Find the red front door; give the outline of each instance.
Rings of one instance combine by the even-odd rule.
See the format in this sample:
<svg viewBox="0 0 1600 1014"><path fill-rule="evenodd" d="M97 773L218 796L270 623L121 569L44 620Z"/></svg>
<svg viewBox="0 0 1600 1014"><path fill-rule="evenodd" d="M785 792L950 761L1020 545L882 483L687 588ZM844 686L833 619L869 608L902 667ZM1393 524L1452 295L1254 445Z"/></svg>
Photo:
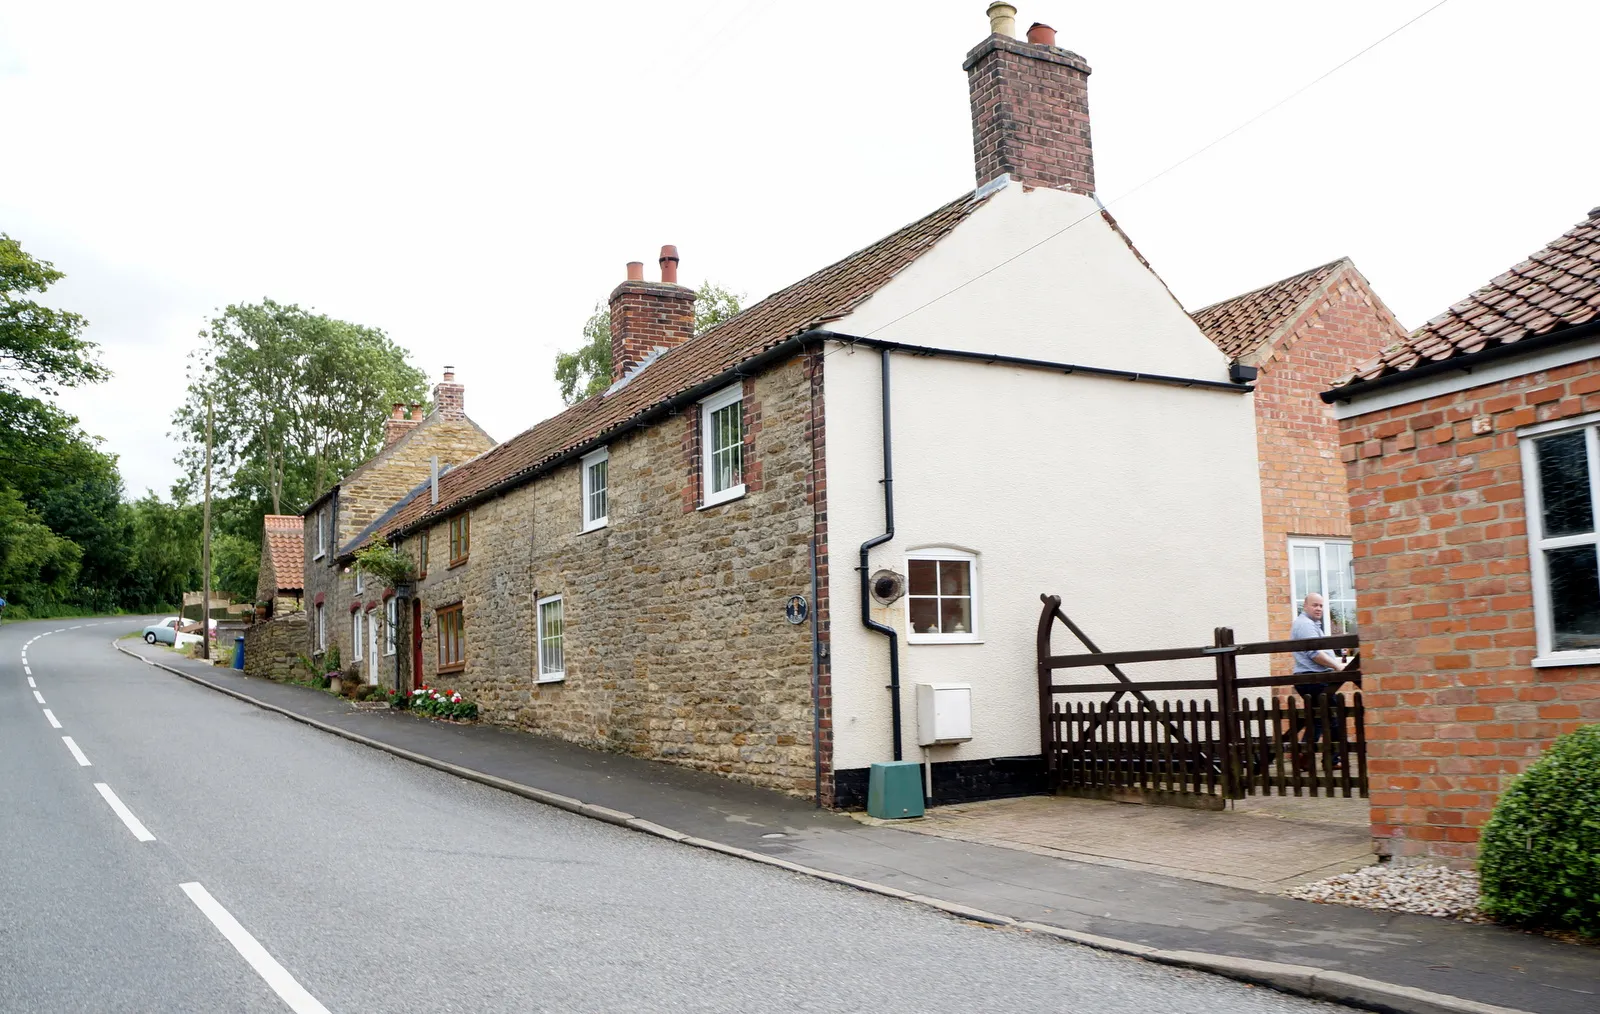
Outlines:
<svg viewBox="0 0 1600 1014"><path fill-rule="evenodd" d="M413 598L413 602L411 627L412 639L412 671L411 678L413 690L422 684L423 660L422 611L420 599Z"/></svg>

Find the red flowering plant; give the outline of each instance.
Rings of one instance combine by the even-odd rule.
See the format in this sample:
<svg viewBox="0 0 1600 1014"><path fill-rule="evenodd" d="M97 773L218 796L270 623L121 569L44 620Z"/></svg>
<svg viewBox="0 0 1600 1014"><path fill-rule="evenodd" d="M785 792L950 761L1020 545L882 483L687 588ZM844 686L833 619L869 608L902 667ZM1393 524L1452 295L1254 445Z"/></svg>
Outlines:
<svg viewBox="0 0 1600 1014"><path fill-rule="evenodd" d="M452 689L440 690L423 683L410 694L409 706L411 710L437 717L457 719L476 719L478 712L478 708L475 702L466 699L459 692Z"/></svg>

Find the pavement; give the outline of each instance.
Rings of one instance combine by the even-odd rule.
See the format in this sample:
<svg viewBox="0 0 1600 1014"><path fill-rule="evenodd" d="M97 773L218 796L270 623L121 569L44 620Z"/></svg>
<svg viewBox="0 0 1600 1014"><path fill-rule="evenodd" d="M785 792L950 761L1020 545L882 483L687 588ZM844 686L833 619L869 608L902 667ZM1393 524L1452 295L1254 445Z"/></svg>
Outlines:
<svg viewBox="0 0 1600 1014"><path fill-rule="evenodd" d="M1008 926L1164 963L1185 966L1370 1009L1412 1012L1519 1010L1553 1014L1591 1014L1600 1008L1600 951L1506 928L1311 903L1219 883L1208 883L861 822L802 800L745 786L715 776L483 724L446 724L402 712L363 710L321 691L252 678L126 640L119 646L146 661L330 732L451 773L610 823L945 910L970 920Z"/></svg>
<svg viewBox="0 0 1600 1014"><path fill-rule="evenodd" d="M1333 1014L1331 1005L1136 958L1063 945L1045 935L980 923L575 815L319 731L114 652L107 641L130 623L91 620L0 629L0 801L0 1010L10 1014L213 1014L218 1011L377 1014L663 1011L864 1011L905 1014L951 1009L1196 1014ZM462 731L411 719L389 725Z"/></svg>

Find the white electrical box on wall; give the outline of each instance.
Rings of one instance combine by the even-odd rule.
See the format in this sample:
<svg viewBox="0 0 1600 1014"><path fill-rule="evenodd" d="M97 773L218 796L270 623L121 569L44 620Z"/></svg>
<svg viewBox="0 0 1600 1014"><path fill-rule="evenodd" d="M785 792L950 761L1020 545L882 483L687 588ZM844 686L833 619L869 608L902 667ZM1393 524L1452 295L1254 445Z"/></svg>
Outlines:
<svg viewBox="0 0 1600 1014"><path fill-rule="evenodd" d="M972 737L971 685L964 683L917 683L916 688L918 719L918 744L922 746L969 741Z"/></svg>

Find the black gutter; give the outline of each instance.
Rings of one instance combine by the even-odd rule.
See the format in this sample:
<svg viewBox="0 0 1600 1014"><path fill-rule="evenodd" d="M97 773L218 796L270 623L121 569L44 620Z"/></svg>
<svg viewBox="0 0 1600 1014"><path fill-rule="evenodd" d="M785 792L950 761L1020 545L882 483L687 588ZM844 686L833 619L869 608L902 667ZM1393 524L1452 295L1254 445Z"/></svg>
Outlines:
<svg viewBox="0 0 1600 1014"><path fill-rule="evenodd" d="M477 505L557 467L699 401L736 380L759 373L773 363L792 356L812 344L828 340L924 357L941 358L1032 368L1055 372L1241 393L1254 391L1254 385L1154 374L1033 359L992 353L983 353L906 344L813 328L794 336L745 361L650 408L587 441L540 464L518 472L473 495L448 506L446 510L429 513L394 533L394 538L404 537L440 518Z"/></svg>
<svg viewBox="0 0 1600 1014"><path fill-rule="evenodd" d="M881 351L881 399L882 421L883 491L886 532L862 543L859 549L859 563L861 618L864 627L888 637L890 682L887 687L891 696L891 711L893 760L902 761L901 712L898 647L898 633L893 627L873 621L870 615L869 550L893 539L895 532L893 497L890 361L890 349L884 347Z"/></svg>
<svg viewBox="0 0 1600 1014"><path fill-rule="evenodd" d="M1459 371L1470 374L1476 367L1521 355L1527 355L1600 334L1600 318L1583 324L1506 344L1499 344L1468 355L1424 363L1409 369L1321 392L1319 396L1326 403L1347 402L1374 392L1410 383L1441 374Z"/></svg>
<svg viewBox="0 0 1600 1014"><path fill-rule="evenodd" d="M1191 388L1197 388L1246 393L1254 390L1255 385L1131 371L1042 360L985 352L978 352L923 346L823 331L811 331L812 335L844 343L900 352L920 357L953 359L991 364L1002 364L1070 374L1076 374Z"/></svg>

